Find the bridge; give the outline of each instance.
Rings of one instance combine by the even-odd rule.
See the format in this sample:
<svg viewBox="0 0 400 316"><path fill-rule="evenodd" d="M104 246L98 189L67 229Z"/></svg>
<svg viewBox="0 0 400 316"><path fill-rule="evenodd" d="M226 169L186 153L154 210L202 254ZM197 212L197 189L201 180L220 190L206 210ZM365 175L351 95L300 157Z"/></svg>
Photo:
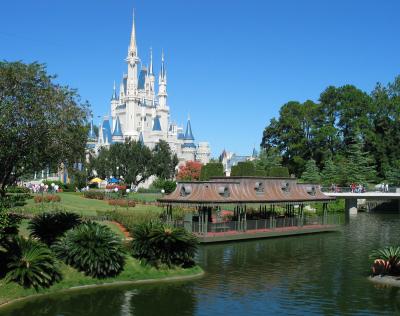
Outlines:
<svg viewBox="0 0 400 316"><path fill-rule="evenodd" d="M353 215L357 214L357 203L358 199L373 200L398 200L398 209L400 213L400 188L396 188L392 189L388 192L377 191L357 192L344 192L339 187L339 192L331 192L323 190L326 195L340 199L345 199L345 210L347 215Z"/></svg>

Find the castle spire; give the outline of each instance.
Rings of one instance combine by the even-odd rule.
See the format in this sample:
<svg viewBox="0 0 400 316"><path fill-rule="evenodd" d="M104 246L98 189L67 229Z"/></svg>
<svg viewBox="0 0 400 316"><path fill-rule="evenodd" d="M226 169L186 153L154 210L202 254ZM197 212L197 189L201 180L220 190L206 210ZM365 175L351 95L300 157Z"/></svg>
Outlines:
<svg viewBox="0 0 400 316"><path fill-rule="evenodd" d="M164 52L162 49L161 65L161 71L160 75L162 79L165 79L165 71L164 56Z"/></svg>
<svg viewBox="0 0 400 316"><path fill-rule="evenodd" d="M113 90L113 92L111 100L116 100L118 99L116 91L116 84L114 79Z"/></svg>
<svg viewBox="0 0 400 316"><path fill-rule="evenodd" d="M131 36L129 50L129 55L134 54L134 56L137 56L137 50L136 39L135 22L134 9L133 11L132 27Z"/></svg>
<svg viewBox="0 0 400 316"><path fill-rule="evenodd" d="M149 73L148 71L149 75L153 75L153 60L152 47L150 47L150 62Z"/></svg>

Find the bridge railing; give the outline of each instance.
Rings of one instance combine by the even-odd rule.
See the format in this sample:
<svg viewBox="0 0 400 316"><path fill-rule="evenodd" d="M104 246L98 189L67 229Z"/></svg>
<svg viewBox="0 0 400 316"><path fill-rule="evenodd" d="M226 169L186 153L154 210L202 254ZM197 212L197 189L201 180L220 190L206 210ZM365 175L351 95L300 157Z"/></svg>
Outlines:
<svg viewBox="0 0 400 316"><path fill-rule="evenodd" d="M362 193L373 192L378 193L376 192L383 193L396 193L398 189L399 188L393 187L389 187L387 191L383 189L377 188L357 188L353 189L349 187L321 187L321 191L327 193Z"/></svg>

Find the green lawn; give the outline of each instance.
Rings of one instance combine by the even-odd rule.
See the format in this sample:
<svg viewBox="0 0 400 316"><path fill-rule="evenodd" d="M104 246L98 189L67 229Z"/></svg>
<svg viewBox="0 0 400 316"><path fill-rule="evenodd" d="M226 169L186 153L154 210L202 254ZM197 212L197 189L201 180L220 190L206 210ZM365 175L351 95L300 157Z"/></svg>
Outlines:
<svg viewBox="0 0 400 316"><path fill-rule="evenodd" d="M25 206L16 208L15 211L32 214L40 213L43 211L62 210L76 212L83 216L98 216L97 211L104 212L118 210L126 210L126 207L117 207L108 205L107 201L84 198L82 194L73 192L69 193L58 193L61 198L61 203L55 203L34 203L33 199L27 200L27 204ZM129 208L129 211L136 212L161 212L162 208L155 205L144 205L138 204L133 208ZM155 199L156 195L151 194L147 197L148 200ZM139 197L144 198L148 194L143 194Z"/></svg>
<svg viewBox="0 0 400 316"><path fill-rule="evenodd" d="M112 231L123 239L125 239L125 235L124 234L115 223L108 221L98 221L98 223L106 226L110 228ZM29 237L30 232L28 229L29 220L27 219L23 219L20 224L19 227L19 234L25 237Z"/></svg>
<svg viewBox="0 0 400 316"><path fill-rule="evenodd" d="M55 293L59 291L79 286L88 285L120 282L123 281L132 281L152 279L159 279L169 277L174 277L196 275L202 273L202 269L198 266L188 269L177 268L173 269L158 269L142 264L135 259L127 256L127 258L124 270L121 274L114 278L96 279L87 276L71 267L60 262L60 266L63 276L63 280L60 282L47 289L42 289L37 292L33 289L25 289L15 283L6 283L4 279L0 279L0 305L11 301L15 299L21 298L37 294Z"/></svg>

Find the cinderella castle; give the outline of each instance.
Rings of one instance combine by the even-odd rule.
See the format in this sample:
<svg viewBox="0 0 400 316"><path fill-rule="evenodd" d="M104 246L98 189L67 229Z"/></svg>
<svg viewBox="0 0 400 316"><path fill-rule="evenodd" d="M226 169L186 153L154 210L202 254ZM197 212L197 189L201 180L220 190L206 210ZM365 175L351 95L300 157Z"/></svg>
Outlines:
<svg viewBox="0 0 400 316"><path fill-rule="evenodd" d="M152 149L160 140L166 141L173 152L177 154L180 162L191 161L198 161L204 164L209 161L211 151L208 142L200 142L196 145L189 117L185 129L171 122L170 117L170 110L167 99L167 74L163 52L161 58L161 67L158 77L158 91L156 91L156 76L153 70L153 58L151 49L149 67L141 66L136 40L135 22L133 17L132 28L128 54L125 60L127 64L127 73L123 75L118 93L114 82L114 88L110 103L111 115L104 117L99 127L98 137L95 133L92 121L89 133L87 147L96 153L100 148L114 143L123 142L127 139L136 140Z"/></svg>

